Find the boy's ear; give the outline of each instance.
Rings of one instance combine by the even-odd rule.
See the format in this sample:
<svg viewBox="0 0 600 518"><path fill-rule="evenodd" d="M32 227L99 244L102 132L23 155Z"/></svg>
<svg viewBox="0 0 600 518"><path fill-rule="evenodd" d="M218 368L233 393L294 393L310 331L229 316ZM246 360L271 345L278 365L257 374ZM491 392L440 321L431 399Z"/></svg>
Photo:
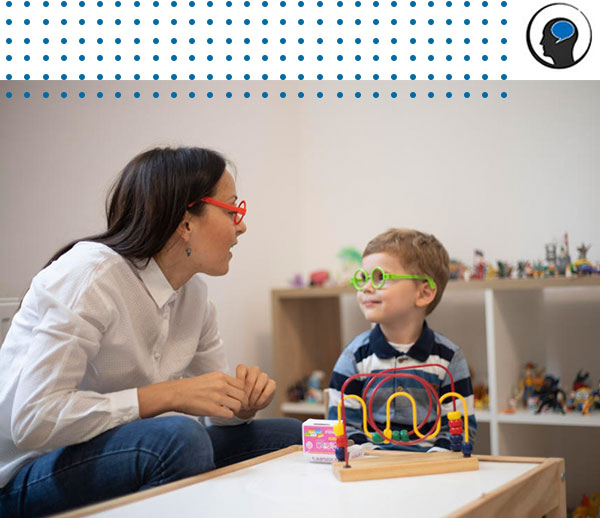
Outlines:
<svg viewBox="0 0 600 518"><path fill-rule="evenodd" d="M426 308L434 299L437 292L437 288L433 289L430 286L428 282L422 282L420 286L416 301L417 308L418 307Z"/></svg>

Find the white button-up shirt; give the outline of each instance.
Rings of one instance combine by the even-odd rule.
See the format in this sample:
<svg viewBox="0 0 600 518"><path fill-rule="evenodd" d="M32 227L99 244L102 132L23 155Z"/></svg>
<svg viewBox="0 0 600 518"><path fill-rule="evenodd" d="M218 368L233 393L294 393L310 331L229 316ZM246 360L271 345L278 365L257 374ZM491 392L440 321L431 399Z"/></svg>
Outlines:
<svg viewBox="0 0 600 518"><path fill-rule="evenodd" d="M119 425L139 419L137 388L154 383L217 371L228 372L228 366L217 326L214 305L207 299L206 286L196 275L177 291L173 290L155 261L151 259L145 269L139 269L106 246L98 243L81 242L35 276L0 350L0 487L4 486L25 463L42 454L63 446L83 442Z"/></svg>

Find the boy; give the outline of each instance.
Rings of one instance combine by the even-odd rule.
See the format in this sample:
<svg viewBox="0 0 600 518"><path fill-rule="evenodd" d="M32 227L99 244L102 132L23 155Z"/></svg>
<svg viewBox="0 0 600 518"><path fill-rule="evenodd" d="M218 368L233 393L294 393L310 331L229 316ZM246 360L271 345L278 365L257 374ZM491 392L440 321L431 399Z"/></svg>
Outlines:
<svg viewBox="0 0 600 518"><path fill-rule="evenodd" d="M464 396L471 414L473 410L473 391L467 363L461 349L446 338L428 327L425 318L439 304L449 277L449 256L442 244L432 235L409 229L390 229L371 240L363 252L362 268L357 270L351 282L357 290L358 303L367 320L375 324L374 328L359 335L345 348L335 365L330 384L328 419L337 419L341 387L351 375L359 373L373 373L397 367L416 367L399 372L416 375L430 382L439 397L450 391L450 379L446 371L439 367L418 368L419 365L434 363L443 365L452 373L456 392ZM386 401L391 394L404 390L414 397L417 407L417 420L419 424L426 418L429 407L427 391L417 380L397 377L389 380L378 389L373 404L373 418L381 431L386 427ZM441 432L434 438L411 446L388 445L387 447L415 451L450 450L450 437L447 413L453 410L452 398L448 397L442 404ZM407 397L399 396L392 401L390 412L392 430L412 432L413 428L412 404ZM345 402L348 438L359 444L369 441L363 432L361 407L357 400L348 398ZM362 397L362 391L371 378L362 378L349 382L344 394L355 394ZM437 414L436 403L433 399L431 412L420 432L425 435L435 422ZM469 415L469 442L473 444L476 431L475 416ZM381 379L375 379L364 399L368 406L370 395ZM457 397L456 408L464 416L462 404ZM409 441L417 439L412 433Z"/></svg>

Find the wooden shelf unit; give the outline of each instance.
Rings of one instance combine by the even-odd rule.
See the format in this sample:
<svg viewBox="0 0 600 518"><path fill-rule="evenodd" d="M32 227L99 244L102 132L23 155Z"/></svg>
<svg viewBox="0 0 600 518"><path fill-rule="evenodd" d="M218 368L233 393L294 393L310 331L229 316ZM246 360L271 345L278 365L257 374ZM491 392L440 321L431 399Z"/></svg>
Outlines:
<svg viewBox="0 0 600 518"><path fill-rule="evenodd" d="M597 492L600 478L600 464L588 462L590 453L594 450L600 428L600 411L596 410L589 415L549 413L538 415L524 409L512 414L503 413L523 373L524 363L531 361L560 379L567 393L579 369L591 372L589 382L596 389L600 374L600 277L595 277L475 281L450 281L440 305L427 319L430 326L461 346L472 369L475 383L488 382L490 398L489 410L475 413L480 424L475 449L479 454L565 457L567 467L567 490L570 507L577 505L583 492ZM354 303L342 303L353 299L355 292L351 287L328 287L324 288L277 289L272 292L275 369L279 388L277 404L280 414L322 418L324 406L285 403L286 388L316 369L325 370L327 379L341 351L355 334L370 327Z"/></svg>

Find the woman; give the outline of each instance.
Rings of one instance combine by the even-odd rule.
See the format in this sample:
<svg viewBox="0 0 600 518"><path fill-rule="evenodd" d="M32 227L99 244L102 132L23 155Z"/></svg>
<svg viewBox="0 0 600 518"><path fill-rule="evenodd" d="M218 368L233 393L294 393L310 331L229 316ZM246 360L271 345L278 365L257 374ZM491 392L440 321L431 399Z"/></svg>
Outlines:
<svg viewBox="0 0 600 518"><path fill-rule="evenodd" d="M32 282L0 351L0 516L43 515L167 483L301 442L300 421L288 419L251 420L257 411L266 407L274 396L275 382L257 367L237 366L235 377L225 374L228 368L212 304L207 298L205 285L196 273L218 276L228 273L231 249L245 231L245 202L238 203L234 180L220 154L201 148L153 149L134 158L123 170L108 199L106 232L72 243L58 252ZM210 416L211 425L206 427L190 416ZM168 412L186 413L150 419Z"/></svg>

